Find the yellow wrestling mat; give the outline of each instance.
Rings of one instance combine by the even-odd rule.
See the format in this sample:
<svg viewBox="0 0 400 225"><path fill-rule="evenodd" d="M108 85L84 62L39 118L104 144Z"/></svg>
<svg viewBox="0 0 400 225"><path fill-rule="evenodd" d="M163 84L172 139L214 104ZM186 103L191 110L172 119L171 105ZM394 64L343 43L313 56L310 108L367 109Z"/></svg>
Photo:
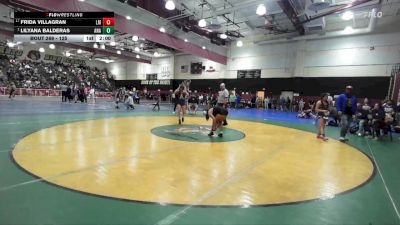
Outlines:
<svg viewBox="0 0 400 225"><path fill-rule="evenodd" d="M353 147L335 140L324 142L315 138L315 134L295 129L255 122L236 120L229 120L229 129L223 138L207 136L209 123L198 117L187 117L185 123L190 125L176 127L177 117L125 117L76 122L52 127L35 132L20 140L11 154L17 164L30 173L50 183L70 189L100 196L151 203L214 206L241 206L286 204L317 199L329 199L340 193L354 189L369 180L374 172L374 165L368 157Z"/></svg>

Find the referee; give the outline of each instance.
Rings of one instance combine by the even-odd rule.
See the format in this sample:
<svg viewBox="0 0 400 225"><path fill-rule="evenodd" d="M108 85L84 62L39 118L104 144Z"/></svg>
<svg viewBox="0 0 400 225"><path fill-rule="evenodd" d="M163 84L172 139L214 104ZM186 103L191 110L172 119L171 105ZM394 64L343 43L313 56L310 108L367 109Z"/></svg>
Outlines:
<svg viewBox="0 0 400 225"><path fill-rule="evenodd" d="M217 105L224 108L227 108L227 105L229 101L229 92L226 88L224 83L221 83L220 86L220 91L218 92ZM228 124L226 120L226 118L223 123L223 126L229 125Z"/></svg>

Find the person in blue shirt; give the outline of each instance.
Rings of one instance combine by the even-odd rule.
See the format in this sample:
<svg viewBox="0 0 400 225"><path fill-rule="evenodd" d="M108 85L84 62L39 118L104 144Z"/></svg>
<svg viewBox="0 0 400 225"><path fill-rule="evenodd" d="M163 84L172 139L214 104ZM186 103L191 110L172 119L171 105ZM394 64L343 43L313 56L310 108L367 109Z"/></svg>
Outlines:
<svg viewBox="0 0 400 225"><path fill-rule="evenodd" d="M340 125L341 127L339 140L343 142L347 140L345 137L349 129L349 127L352 121L353 115L355 115L357 108L357 99L353 94L353 87L351 86L347 86L345 92L338 97L336 101L336 108L341 121Z"/></svg>
<svg viewBox="0 0 400 225"><path fill-rule="evenodd" d="M238 108L240 106L241 102L241 96L238 94L236 94L236 106L234 107Z"/></svg>

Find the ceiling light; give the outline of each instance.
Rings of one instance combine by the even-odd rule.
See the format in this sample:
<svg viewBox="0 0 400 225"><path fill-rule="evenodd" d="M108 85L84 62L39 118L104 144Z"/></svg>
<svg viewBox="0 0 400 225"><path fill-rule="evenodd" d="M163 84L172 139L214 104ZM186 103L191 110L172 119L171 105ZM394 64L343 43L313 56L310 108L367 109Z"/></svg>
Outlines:
<svg viewBox="0 0 400 225"><path fill-rule="evenodd" d="M256 10L256 14L260 16L265 15L267 12L267 10L264 4L260 4L260 6L259 4Z"/></svg>
<svg viewBox="0 0 400 225"><path fill-rule="evenodd" d="M206 47L204 46L202 46L202 49L206 49Z"/></svg>
<svg viewBox="0 0 400 225"><path fill-rule="evenodd" d="M354 18L354 13L350 11L347 11L343 13L342 18L344 20L350 20Z"/></svg>
<svg viewBox="0 0 400 225"><path fill-rule="evenodd" d="M80 50L79 48L77 51L78 54L81 54L82 52L81 48Z"/></svg>
<svg viewBox="0 0 400 225"><path fill-rule="evenodd" d="M154 52L154 56L157 57L160 55L158 52Z"/></svg>
<svg viewBox="0 0 400 225"><path fill-rule="evenodd" d="M98 48L99 47L97 43L94 43L93 46L93 48Z"/></svg>
<svg viewBox="0 0 400 225"><path fill-rule="evenodd" d="M129 20L133 19L129 16L126 16L127 21L128 20Z"/></svg>
<svg viewBox="0 0 400 225"><path fill-rule="evenodd" d="M183 40L186 42L188 42L188 40L186 39Z"/></svg>
<svg viewBox="0 0 400 225"><path fill-rule="evenodd" d="M84 2L86 0L79 0L80 2Z"/></svg>
<svg viewBox="0 0 400 225"><path fill-rule="evenodd" d="M354 33L354 29L350 26L347 26L343 31L344 34L350 34Z"/></svg>
<svg viewBox="0 0 400 225"><path fill-rule="evenodd" d="M220 36L221 39L227 39L227 35L224 33L223 32Z"/></svg>
<svg viewBox="0 0 400 225"><path fill-rule="evenodd" d="M237 40L236 46L238 47L242 47L243 45L243 43L240 39L238 42Z"/></svg>
<svg viewBox="0 0 400 225"><path fill-rule="evenodd" d="M49 47L51 49L55 49L55 45L54 44L50 44Z"/></svg>
<svg viewBox="0 0 400 225"><path fill-rule="evenodd" d="M115 46L116 44L116 42L110 42L110 46Z"/></svg>
<svg viewBox="0 0 400 225"><path fill-rule="evenodd" d="M167 0L165 6L166 9L170 10L174 10L175 8L175 4L173 0Z"/></svg>
<svg viewBox="0 0 400 225"><path fill-rule="evenodd" d="M144 48L144 44L142 42L140 45L140 48Z"/></svg>
<svg viewBox="0 0 400 225"><path fill-rule="evenodd" d="M166 31L164 27L160 27L159 31L163 33L167 32Z"/></svg>
<svg viewBox="0 0 400 225"><path fill-rule="evenodd" d="M134 51L139 52L140 52L140 48L139 47L135 47L134 50Z"/></svg>
<svg viewBox="0 0 400 225"><path fill-rule="evenodd" d="M65 54L68 58L71 54L69 52L66 52Z"/></svg>
<svg viewBox="0 0 400 225"><path fill-rule="evenodd" d="M121 54L121 51L119 50L118 49L117 54Z"/></svg>
<svg viewBox="0 0 400 225"><path fill-rule="evenodd" d="M140 55L136 55L136 58L139 59L140 59Z"/></svg>
<svg viewBox="0 0 400 225"><path fill-rule="evenodd" d="M7 42L7 46L11 48L13 48L15 45L15 43L11 42Z"/></svg>
<svg viewBox="0 0 400 225"><path fill-rule="evenodd" d="M201 19L200 21L199 19L198 26L202 28L207 26L207 23L205 19Z"/></svg>
<svg viewBox="0 0 400 225"><path fill-rule="evenodd" d="M30 44L36 44L36 42L31 41Z"/></svg>
<svg viewBox="0 0 400 225"><path fill-rule="evenodd" d="M101 44L100 47L101 49L105 49L105 45L103 44Z"/></svg>
<svg viewBox="0 0 400 225"><path fill-rule="evenodd" d="M132 37L132 41L136 41L135 42L139 40L139 37L135 35L133 36Z"/></svg>
<svg viewBox="0 0 400 225"><path fill-rule="evenodd" d="M40 49L39 47L39 52L43 53L44 51L45 53L45 50L42 46Z"/></svg>

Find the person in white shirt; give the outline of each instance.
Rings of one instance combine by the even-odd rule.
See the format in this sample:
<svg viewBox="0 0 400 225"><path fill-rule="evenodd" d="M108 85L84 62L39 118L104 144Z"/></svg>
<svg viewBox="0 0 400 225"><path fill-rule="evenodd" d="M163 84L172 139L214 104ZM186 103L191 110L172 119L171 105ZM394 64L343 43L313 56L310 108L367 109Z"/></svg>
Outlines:
<svg viewBox="0 0 400 225"><path fill-rule="evenodd" d="M299 104L299 112L303 112L303 111L305 104L304 100L302 99L300 99Z"/></svg>
<svg viewBox="0 0 400 225"><path fill-rule="evenodd" d="M129 95L127 99L127 110L132 109L134 109L134 101L132 96L133 94L133 92L129 92Z"/></svg>
<svg viewBox="0 0 400 225"><path fill-rule="evenodd" d="M89 92L89 100L93 101L92 102L92 104L95 104L95 90L93 86L92 86Z"/></svg>
<svg viewBox="0 0 400 225"><path fill-rule="evenodd" d="M267 96L264 100L264 106L265 110L269 110L269 108L270 100L271 100L269 96Z"/></svg>
<svg viewBox="0 0 400 225"><path fill-rule="evenodd" d="M229 92L226 88L224 83L221 83L220 86L220 91L218 93L217 104L218 106L226 108L227 104L228 104Z"/></svg>
<svg viewBox="0 0 400 225"><path fill-rule="evenodd" d="M221 83L220 86L220 91L218 92L217 105L218 106L222 107L227 108L227 105L229 101L229 92L226 88L224 83ZM223 123L224 127L225 126L228 124L226 120L226 118Z"/></svg>

